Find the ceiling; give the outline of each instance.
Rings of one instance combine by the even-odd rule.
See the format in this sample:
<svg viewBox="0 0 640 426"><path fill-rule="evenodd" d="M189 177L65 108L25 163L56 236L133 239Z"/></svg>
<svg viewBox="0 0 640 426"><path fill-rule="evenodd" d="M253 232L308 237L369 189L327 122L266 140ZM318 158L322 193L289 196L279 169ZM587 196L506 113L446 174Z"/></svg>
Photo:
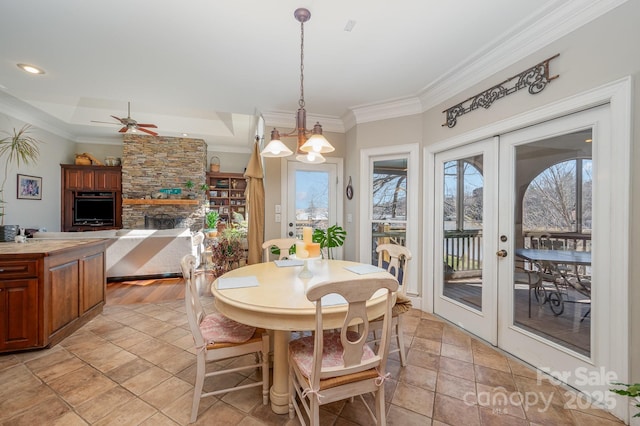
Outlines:
<svg viewBox="0 0 640 426"><path fill-rule="evenodd" d="M326 131L343 132L355 123L409 111L420 112L446 99L621 3L625 0L548 0L539 2L528 0L355 0L291 1L240 0L232 1L193 0L150 2L123 0L97 1L75 0L24 0L0 2L0 111L77 142L92 143L122 143L119 125L92 123L127 116L127 102L131 102L131 117L142 123L157 123L159 135L204 138L210 150L249 152L258 116L263 113L268 122L282 127L281 132L293 129L300 91L300 25L292 15L297 7L307 7L312 17L305 25L304 56L304 91L309 128L319 119ZM45 69L45 75L28 75L15 64L26 63ZM351 22L354 28L346 32L345 28Z"/></svg>

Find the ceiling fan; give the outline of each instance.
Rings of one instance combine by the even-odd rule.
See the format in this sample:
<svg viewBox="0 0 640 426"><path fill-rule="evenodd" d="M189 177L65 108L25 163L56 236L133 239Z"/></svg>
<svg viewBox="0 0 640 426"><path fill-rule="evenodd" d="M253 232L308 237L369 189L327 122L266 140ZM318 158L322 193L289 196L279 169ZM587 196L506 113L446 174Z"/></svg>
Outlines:
<svg viewBox="0 0 640 426"><path fill-rule="evenodd" d="M156 124L145 124L139 123L135 120L130 117L130 102L128 102L128 114L126 118L120 118L113 115L110 116L118 121L123 127L119 131L119 133L125 133L129 130L135 131L138 130L144 132L153 136L157 136L159 134L145 128L157 128ZM100 121L93 121L91 122L110 124L118 124L116 123Z"/></svg>

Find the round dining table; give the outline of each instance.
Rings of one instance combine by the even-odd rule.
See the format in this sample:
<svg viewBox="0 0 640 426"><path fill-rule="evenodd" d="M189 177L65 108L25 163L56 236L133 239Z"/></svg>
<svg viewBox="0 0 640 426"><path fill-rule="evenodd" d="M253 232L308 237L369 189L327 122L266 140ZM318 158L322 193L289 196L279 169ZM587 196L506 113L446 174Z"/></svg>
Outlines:
<svg viewBox="0 0 640 426"><path fill-rule="evenodd" d="M353 281L349 284L357 285L359 281L374 278L396 278L385 270L369 265L355 262L338 260L318 259L306 259L307 266L300 265L301 261L292 260L260 263L246 266L227 272L213 282L211 289L217 310L228 317L241 323L273 331L273 381L270 391L271 409L278 414L288 413L288 344L291 337L291 331L308 331L316 328L315 305L306 298L306 290L322 282L335 281ZM328 329L341 327L347 308L346 301L337 299L323 300L323 325ZM378 290L367 303L367 314L370 320L384 314L386 290ZM309 274L301 273L305 267Z"/></svg>

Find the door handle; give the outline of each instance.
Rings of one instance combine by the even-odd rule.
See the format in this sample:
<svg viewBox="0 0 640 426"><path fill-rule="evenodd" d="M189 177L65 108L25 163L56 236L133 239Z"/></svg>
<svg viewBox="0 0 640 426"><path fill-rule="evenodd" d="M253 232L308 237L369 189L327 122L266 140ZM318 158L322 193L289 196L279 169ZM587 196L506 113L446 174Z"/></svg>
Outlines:
<svg viewBox="0 0 640 426"><path fill-rule="evenodd" d="M500 250L495 254L499 257L503 257L501 258L507 257L507 253L508 254L506 250Z"/></svg>

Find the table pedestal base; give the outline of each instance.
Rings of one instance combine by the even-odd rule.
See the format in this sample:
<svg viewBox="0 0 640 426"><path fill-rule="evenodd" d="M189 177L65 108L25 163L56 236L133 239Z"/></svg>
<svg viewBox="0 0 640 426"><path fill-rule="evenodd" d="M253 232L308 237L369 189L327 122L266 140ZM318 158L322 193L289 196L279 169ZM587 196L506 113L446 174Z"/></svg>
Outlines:
<svg viewBox="0 0 640 426"><path fill-rule="evenodd" d="M288 414L288 402L289 398L288 391L288 345L290 338L290 331L284 331L274 330L274 336L273 383L270 390L270 400L272 411L277 414Z"/></svg>

